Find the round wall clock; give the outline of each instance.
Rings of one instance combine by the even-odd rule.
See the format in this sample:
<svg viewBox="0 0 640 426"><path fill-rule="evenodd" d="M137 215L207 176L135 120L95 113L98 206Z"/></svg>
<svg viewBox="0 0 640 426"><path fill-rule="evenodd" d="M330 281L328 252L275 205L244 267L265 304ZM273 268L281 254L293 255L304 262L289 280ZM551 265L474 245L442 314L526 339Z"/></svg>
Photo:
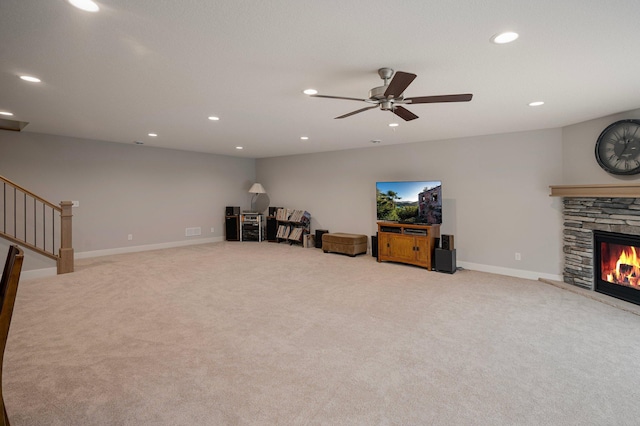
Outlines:
<svg viewBox="0 0 640 426"><path fill-rule="evenodd" d="M632 175L640 173L640 120L636 119L628 119L615 122L605 128L598 138L595 147L595 154L598 164L607 172L618 175Z"/></svg>

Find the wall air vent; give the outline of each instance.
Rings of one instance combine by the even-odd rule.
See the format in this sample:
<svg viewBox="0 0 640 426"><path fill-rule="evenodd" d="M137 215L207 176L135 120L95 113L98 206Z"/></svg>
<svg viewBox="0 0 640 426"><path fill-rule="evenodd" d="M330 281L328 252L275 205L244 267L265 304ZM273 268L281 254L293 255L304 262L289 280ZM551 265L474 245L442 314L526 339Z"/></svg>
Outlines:
<svg viewBox="0 0 640 426"><path fill-rule="evenodd" d="M11 120L2 118L0 118L0 130L21 131L25 126L29 124L28 122L24 122L15 120Z"/></svg>
<svg viewBox="0 0 640 426"><path fill-rule="evenodd" d="M189 228L185 228L185 236L197 236L201 235L201 227L193 227Z"/></svg>

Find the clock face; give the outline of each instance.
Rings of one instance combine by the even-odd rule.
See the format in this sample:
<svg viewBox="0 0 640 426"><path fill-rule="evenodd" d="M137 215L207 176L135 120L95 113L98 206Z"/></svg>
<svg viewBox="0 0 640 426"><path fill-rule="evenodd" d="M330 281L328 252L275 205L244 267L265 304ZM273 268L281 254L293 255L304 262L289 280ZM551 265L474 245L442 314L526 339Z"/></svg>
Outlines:
<svg viewBox="0 0 640 426"><path fill-rule="evenodd" d="M631 175L640 173L640 120L629 119L616 122L608 126L600 135L596 143L595 152L596 159L599 165L605 170L610 173L620 175Z"/></svg>

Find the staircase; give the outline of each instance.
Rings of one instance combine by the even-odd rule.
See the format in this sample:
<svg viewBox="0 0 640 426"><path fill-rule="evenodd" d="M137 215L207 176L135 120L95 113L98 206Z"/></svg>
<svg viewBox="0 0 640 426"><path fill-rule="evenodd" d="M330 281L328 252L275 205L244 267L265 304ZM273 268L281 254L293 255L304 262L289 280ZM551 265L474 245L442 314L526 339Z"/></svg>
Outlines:
<svg viewBox="0 0 640 426"><path fill-rule="evenodd" d="M30 191L5 178L0 176L1 189L0 212L0 237L10 241L56 261L58 274L73 272L74 268L74 252L72 246L72 201L62 201L58 206L36 195Z"/></svg>

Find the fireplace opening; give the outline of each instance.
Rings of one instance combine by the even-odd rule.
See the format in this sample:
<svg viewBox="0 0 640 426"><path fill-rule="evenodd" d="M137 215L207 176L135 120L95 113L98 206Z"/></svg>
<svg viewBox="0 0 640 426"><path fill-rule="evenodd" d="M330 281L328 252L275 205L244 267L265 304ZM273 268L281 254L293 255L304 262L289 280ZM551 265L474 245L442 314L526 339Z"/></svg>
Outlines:
<svg viewBox="0 0 640 426"><path fill-rule="evenodd" d="M640 236L598 231L594 231L594 265L595 291L640 305Z"/></svg>

